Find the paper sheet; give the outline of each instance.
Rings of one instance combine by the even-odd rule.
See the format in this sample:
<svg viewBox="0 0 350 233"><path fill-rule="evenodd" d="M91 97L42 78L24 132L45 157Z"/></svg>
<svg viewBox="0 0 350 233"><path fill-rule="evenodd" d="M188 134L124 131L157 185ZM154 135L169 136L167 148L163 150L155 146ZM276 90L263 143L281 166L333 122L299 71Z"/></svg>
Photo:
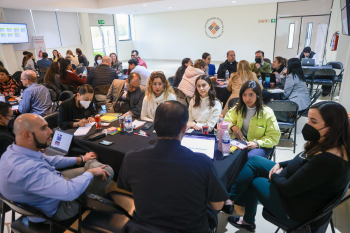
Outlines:
<svg viewBox="0 0 350 233"><path fill-rule="evenodd" d="M84 127L80 127L74 132L74 136L84 136L89 132L91 128L95 123L89 123Z"/></svg>
<svg viewBox="0 0 350 233"><path fill-rule="evenodd" d="M284 90L280 89L269 89L268 92L273 93L284 93Z"/></svg>
<svg viewBox="0 0 350 233"><path fill-rule="evenodd" d="M18 110L19 105L14 105L10 108L12 108L12 110Z"/></svg>
<svg viewBox="0 0 350 233"><path fill-rule="evenodd" d="M146 121L142 121L134 120L132 124L134 129L136 129L146 124Z"/></svg>

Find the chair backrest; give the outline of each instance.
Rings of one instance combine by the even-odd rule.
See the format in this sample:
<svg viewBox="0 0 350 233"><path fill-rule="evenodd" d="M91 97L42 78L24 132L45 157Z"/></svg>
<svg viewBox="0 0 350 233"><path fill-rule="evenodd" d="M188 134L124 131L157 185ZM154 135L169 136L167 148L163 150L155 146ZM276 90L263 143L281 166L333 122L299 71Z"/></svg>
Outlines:
<svg viewBox="0 0 350 233"><path fill-rule="evenodd" d="M107 95L110 87L110 85L103 85L95 87L94 91L95 95Z"/></svg>
<svg viewBox="0 0 350 233"><path fill-rule="evenodd" d="M133 219L133 217L122 207L114 202L107 199L91 193L84 192L78 199L79 202L84 206L90 209L98 212L109 213L114 213L123 214L129 218L129 219Z"/></svg>
<svg viewBox="0 0 350 233"><path fill-rule="evenodd" d="M293 122L296 122L298 114L299 107L298 104L292 101L280 100L276 100L268 103L267 106L271 108L275 113L280 112L291 113L296 117L290 118L289 115L290 114L278 114L277 120L280 121L285 122L289 122L291 118L292 119L293 119Z"/></svg>
<svg viewBox="0 0 350 233"><path fill-rule="evenodd" d="M63 91L60 96L59 95L58 101L64 101L68 99L73 97L74 96L73 92L69 91Z"/></svg>
<svg viewBox="0 0 350 233"><path fill-rule="evenodd" d="M186 95L178 88L177 87L173 87L174 91L176 96L183 99L186 99Z"/></svg>
<svg viewBox="0 0 350 233"><path fill-rule="evenodd" d="M168 80L171 86L173 85L174 79L175 76L172 76L168 78Z"/></svg>
<svg viewBox="0 0 350 233"><path fill-rule="evenodd" d="M59 112L57 111L55 112L44 117L44 118L48 124L48 127L51 129L57 128L58 126L58 118Z"/></svg>
<svg viewBox="0 0 350 233"><path fill-rule="evenodd" d="M70 85L61 84L62 88L62 90L69 91L74 93L78 93L77 92L76 88Z"/></svg>
<svg viewBox="0 0 350 233"><path fill-rule="evenodd" d="M313 75L314 74L312 69L308 68L304 68L302 69L304 74L304 75L306 79L312 79Z"/></svg>
<svg viewBox="0 0 350 233"><path fill-rule="evenodd" d="M342 71L343 71L343 64L340 62L329 62L325 65L331 65L333 69L338 69Z"/></svg>
<svg viewBox="0 0 350 233"><path fill-rule="evenodd" d="M318 99L322 93L323 91L323 89L318 89L316 93L312 96L311 101L311 102L310 106L314 104Z"/></svg>
<svg viewBox="0 0 350 233"><path fill-rule="evenodd" d="M239 98L235 98L231 99L228 103L228 109L230 109L236 105L239 101Z"/></svg>
<svg viewBox="0 0 350 233"><path fill-rule="evenodd" d="M46 73L48 70L48 68L46 67L39 67L39 72L42 73Z"/></svg>
<svg viewBox="0 0 350 233"><path fill-rule="evenodd" d="M329 79L334 80L335 76L336 76L336 72L332 69L318 69L320 70L316 70L314 75L314 79Z"/></svg>
<svg viewBox="0 0 350 233"><path fill-rule="evenodd" d="M47 217L34 207L31 206L26 204L14 202L14 201L9 200L0 194L0 200L1 200L7 204L11 209L18 213L22 215L36 217L47 218Z"/></svg>

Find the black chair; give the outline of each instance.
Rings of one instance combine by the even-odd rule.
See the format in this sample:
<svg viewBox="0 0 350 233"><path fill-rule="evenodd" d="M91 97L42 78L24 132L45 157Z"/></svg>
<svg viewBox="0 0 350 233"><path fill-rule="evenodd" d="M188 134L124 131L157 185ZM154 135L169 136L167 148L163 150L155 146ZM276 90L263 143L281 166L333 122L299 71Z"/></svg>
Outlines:
<svg viewBox="0 0 350 233"><path fill-rule="evenodd" d="M135 209L134 201L131 195L130 195L114 191L107 194L105 198L92 194L87 193L83 193L78 199L82 206L90 210L92 210L81 223L80 225L83 232L120 232L126 223L131 219L133 219L132 215Z"/></svg>
<svg viewBox="0 0 350 233"><path fill-rule="evenodd" d="M59 107L59 104L64 101L68 99L73 97L74 96L73 92L69 91L63 91L59 97L57 103L58 101L58 104L56 108L56 112Z"/></svg>
<svg viewBox="0 0 350 233"><path fill-rule="evenodd" d="M177 87L173 87L175 94L177 97L177 101L178 101L183 104L187 107L189 106L189 102L191 102L188 100L192 98L187 96L178 88Z"/></svg>
<svg viewBox="0 0 350 233"><path fill-rule="evenodd" d="M276 161L276 148L274 145L272 153L270 155L269 154L267 158L270 160L274 161L275 163Z"/></svg>
<svg viewBox="0 0 350 233"><path fill-rule="evenodd" d="M126 75L126 74L128 70L129 69L123 69L123 74Z"/></svg>
<svg viewBox="0 0 350 233"><path fill-rule="evenodd" d="M39 69L39 74L40 78L39 79L39 83L43 83L45 75L46 75L48 68L46 67L39 67L38 71Z"/></svg>
<svg viewBox="0 0 350 233"><path fill-rule="evenodd" d="M229 110L235 106L239 101L239 98L235 98L231 99L228 103L228 110Z"/></svg>
<svg viewBox="0 0 350 233"><path fill-rule="evenodd" d="M0 215L1 222L0 229L0 233L3 233L4 232L4 228L6 224L6 227L7 225L8 231L10 231L9 228L9 224L7 223L5 224L5 214L10 211L11 211L11 208L5 203L1 201L0 202L0 209L1 217ZM15 213L16 212L12 211L12 222L15 221Z"/></svg>
<svg viewBox="0 0 350 233"><path fill-rule="evenodd" d="M336 76L335 80L335 84L334 91L336 90L338 83L339 85L339 90L340 90L342 82L344 69L343 68L343 64L340 62L331 62L327 63L327 65L331 65L333 69L341 70L340 71L340 73Z"/></svg>
<svg viewBox="0 0 350 233"><path fill-rule="evenodd" d="M36 233L59 232L63 232L66 230L76 233L79 232L69 226L77 219L72 219L68 221L61 222L61 223L54 220L48 217L36 208L26 204L11 201L1 195L0 194L0 199L4 202L14 211L22 215L21 217L16 220L12 222L11 227L12 232L17 233L31 233L35 232ZM33 223L28 220L28 216L31 217L38 217L46 220L49 224L37 223Z"/></svg>
<svg viewBox="0 0 350 233"><path fill-rule="evenodd" d="M64 91L69 91L75 94L77 93L77 89L74 87L70 85L61 84L62 88L60 89Z"/></svg>
<svg viewBox="0 0 350 233"><path fill-rule="evenodd" d="M314 77L314 73L312 69L308 68L304 68L302 69L305 77L307 86L310 85L309 94L311 96L313 92L313 87Z"/></svg>
<svg viewBox="0 0 350 233"><path fill-rule="evenodd" d="M107 95L110 87L110 85L102 85L94 88L94 102L96 106L97 110L98 112L98 110L101 106L105 104L106 98Z"/></svg>
<svg viewBox="0 0 350 233"><path fill-rule="evenodd" d="M175 76L172 76L168 78L168 80L170 84L170 86L173 86L173 84Z"/></svg>
<svg viewBox="0 0 350 233"><path fill-rule="evenodd" d="M299 106L295 102L283 100L276 100L271 102L270 102L266 105L269 107L273 110L276 116L280 129L288 129L289 133L288 139L279 139L282 140L288 140L293 141L294 145L293 153L295 153L296 141L296 133L298 112ZM290 137L293 130L294 128L294 142Z"/></svg>
<svg viewBox="0 0 350 233"><path fill-rule="evenodd" d="M333 98L334 90L334 86L335 82L336 72L332 69L318 69L320 70L316 70L314 76L314 85L317 85L317 89L315 90L318 90L318 86L320 85L325 86L330 86L331 88L330 95L331 93L331 101Z"/></svg>
<svg viewBox="0 0 350 233"><path fill-rule="evenodd" d="M59 112L57 111L53 113L44 117L44 118L48 124L48 127L52 130L58 127L58 118Z"/></svg>
<svg viewBox="0 0 350 233"><path fill-rule="evenodd" d="M318 228L322 228L323 232L325 232L329 223L331 224L331 228L333 233L335 233L334 224L333 225L332 215L332 211L338 206L346 201L350 198L350 195L343 199L343 198L348 190L350 183L350 182L349 182L343 191L330 203L321 211L316 215L316 217L299 225L299 226L292 228L282 223L274 216L265 209L267 208L263 208L263 212L262 214L265 219L278 227L276 231L276 233L281 229L287 232L288 233L301 229L305 230L299 232L307 232L314 233L322 232L318 230L320 229ZM312 227L312 224L329 214L330 215L327 219L327 221L323 222L321 226L316 227Z"/></svg>
<svg viewBox="0 0 350 233"><path fill-rule="evenodd" d="M307 117L308 116L308 112L310 108L318 99L322 93L323 91L322 89L318 89L315 93L311 98L311 102L309 106L302 112L299 112L298 119L303 116Z"/></svg>

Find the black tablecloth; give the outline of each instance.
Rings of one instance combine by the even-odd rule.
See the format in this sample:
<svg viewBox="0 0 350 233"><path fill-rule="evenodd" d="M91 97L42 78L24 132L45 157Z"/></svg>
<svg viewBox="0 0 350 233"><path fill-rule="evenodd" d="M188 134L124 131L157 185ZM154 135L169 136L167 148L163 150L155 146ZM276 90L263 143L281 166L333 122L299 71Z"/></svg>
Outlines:
<svg viewBox="0 0 350 233"><path fill-rule="evenodd" d="M112 136L110 135L95 141L90 141L83 139L87 136L74 136L73 139L69 154L72 156L76 156L84 154L87 152L92 151L97 154L100 162L109 165L113 168L115 174L113 180L117 181L120 168L126 153L133 150L146 148L156 143L157 136L153 131L153 126L150 130L143 130L148 133L150 137L145 137L137 135L124 133L118 133ZM214 164L217 169L220 179L225 187L229 190L233 184L244 165L247 161L247 150L237 150L232 154L227 157L223 157L221 152L217 150L217 143L216 143L214 160ZM109 146L98 144L104 140L112 142L114 143ZM90 135L96 132L95 126L93 126L87 135ZM112 122L111 126L118 127L118 121ZM70 129L66 132L74 133L76 129ZM137 128L134 132L139 132ZM109 127L103 127L104 129Z"/></svg>
<svg viewBox="0 0 350 233"><path fill-rule="evenodd" d="M222 85L220 86L217 82L213 82L215 83L213 84L216 92L216 97L223 103L223 107L225 106L227 101L231 95L231 92L227 90L226 85Z"/></svg>
<svg viewBox="0 0 350 233"><path fill-rule="evenodd" d="M263 100L264 104L266 104L272 100L270 99L278 100L282 100L282 93L271 93L266 89L265 88L262 90ZM275 86L278 87L278 88L283 90L285 88L280 84Z"/></svg>

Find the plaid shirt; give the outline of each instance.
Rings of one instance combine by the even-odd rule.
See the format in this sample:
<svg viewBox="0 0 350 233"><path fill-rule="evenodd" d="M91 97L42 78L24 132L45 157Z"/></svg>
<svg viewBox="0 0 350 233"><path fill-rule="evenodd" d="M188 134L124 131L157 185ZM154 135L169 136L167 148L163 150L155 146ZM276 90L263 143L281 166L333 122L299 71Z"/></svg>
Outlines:
<svg viewBox="0 0 350 233"><path fill-rule="evenodd" d="M5 96L14 96L17 89L19 85L18 86L17 82L10 77L9 80L10 81L4 82L0 81L0 94L3 94Z"/></svg>

